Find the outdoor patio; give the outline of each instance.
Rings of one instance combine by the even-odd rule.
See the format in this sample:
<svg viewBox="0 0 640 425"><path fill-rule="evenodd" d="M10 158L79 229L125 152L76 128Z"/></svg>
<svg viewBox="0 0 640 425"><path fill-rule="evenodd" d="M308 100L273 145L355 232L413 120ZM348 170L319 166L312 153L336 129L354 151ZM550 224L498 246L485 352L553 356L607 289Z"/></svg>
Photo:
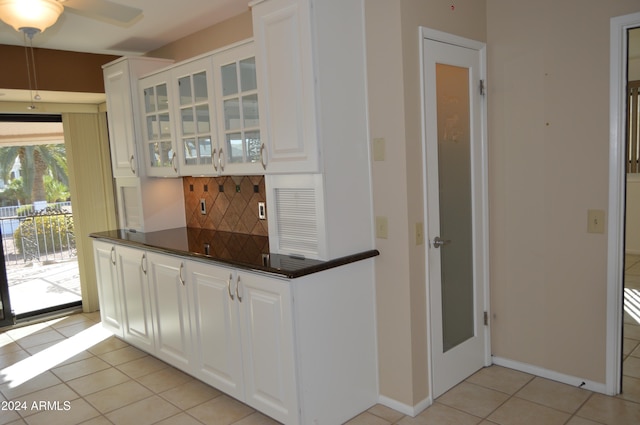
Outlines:
<svg viewBox="0 0 640 425"><path fill-rule="evenodd" d="M0 224L2 231L2 241L11 307L16 316L71 303L81 301L81 293L72 216L69 205L59 204L55 208L49 207L35 212L30 210L24 215L19 215L9 207L0 208Z"/></svg>
<svg viewBox="0 0 640 425"><path fill-rule="evenodd" d="M81 301L81 293L77 259L72 259L51 263L35 263L28 265L7 265L7 278L8 278L11 307L16 315L27 313L78 301Z"/></svg>

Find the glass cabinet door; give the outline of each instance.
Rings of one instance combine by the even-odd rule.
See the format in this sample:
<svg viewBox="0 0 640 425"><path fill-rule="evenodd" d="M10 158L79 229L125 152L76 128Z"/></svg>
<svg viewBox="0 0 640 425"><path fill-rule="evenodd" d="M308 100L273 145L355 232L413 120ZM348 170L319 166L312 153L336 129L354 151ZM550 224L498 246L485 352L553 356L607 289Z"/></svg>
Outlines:
<svg viewBox="0 0 640 425"><path fill-rule="evenodd" d="M214 138L214 125L212 125L213 110L212 97L212 63L211 58L204 58L199 60L182 65L173 70L176 95L178 102L178 121L177 130L178 155L182 174L217 174L219 169L216 142Z"/></svg>
<svg viewBox="0 0 640 425"><path fill-rule="evenodd" d="M173 176L178 174L178 170L173 142L173 135L168 84L166 80L167 73L160 73L141 79L140 83L142 91L144 110L144 130L147 164L147 174L153 176Z"/></svg>
<svg viewBox="0 0 640 425"><path fill-rule="evenodd" d="M252 44L238 47L218 54L214 57L217 73L217 80L216 95L218 99L217 106L222 111L218 115L219 134L223 161L222 160L223 171L230 172L236 172L257 173L264 172L262 155L263 147L260 135L260 123L258 109L258 95L255 59Z"/></svg>

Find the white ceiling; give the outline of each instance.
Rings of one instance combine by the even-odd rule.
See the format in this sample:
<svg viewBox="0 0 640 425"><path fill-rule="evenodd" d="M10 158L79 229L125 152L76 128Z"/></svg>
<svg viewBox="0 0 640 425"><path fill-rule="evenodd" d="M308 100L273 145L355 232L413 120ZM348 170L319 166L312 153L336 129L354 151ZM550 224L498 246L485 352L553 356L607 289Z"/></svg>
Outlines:
<svg viewBox="0 0 640 425"><path fill-rule="evenodd" d="M55 24L33 38L33 47L83 52L118 55L135 55L142 54L239 14L248 10L248 0L113 0L114 2L138 8L143 11L142 17L126 27L81 15L66 7L63 13ZM24 46L23 35L0 20L0 44Z"/></svg>

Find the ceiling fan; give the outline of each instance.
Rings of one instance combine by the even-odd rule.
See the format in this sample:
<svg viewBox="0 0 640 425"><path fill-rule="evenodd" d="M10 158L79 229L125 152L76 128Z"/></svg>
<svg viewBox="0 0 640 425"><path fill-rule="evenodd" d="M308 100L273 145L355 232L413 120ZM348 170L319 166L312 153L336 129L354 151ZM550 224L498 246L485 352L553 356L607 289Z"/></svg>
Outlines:
<svg viewBox="0 0 640 425"><path fill-rule="evenodd" d="M27 67L27 78L31 102L27 109L32 110L37 109L33 101L41 100L38 89L35 60L32 41L35 35L44 31L55 23L66 7L84 16L124 26L130 25L142 16L142 10L107 0L0 0L0 20L11 26L17 31L23 34ZM32 92L32 80L35 87L35 97Z"/></svg>
<svg viewBox="0 0 640 425"><path fill-rule="evenodd" d="M35 34L42 32L47 28L55 23L64 10L68 8L74 12L91 18L103 20L118 25L127 25L132 23L142 15L142 10L137 8L121 4L108 0L0 0L0 19L18 31L26 34L31 37Z"/></svg>

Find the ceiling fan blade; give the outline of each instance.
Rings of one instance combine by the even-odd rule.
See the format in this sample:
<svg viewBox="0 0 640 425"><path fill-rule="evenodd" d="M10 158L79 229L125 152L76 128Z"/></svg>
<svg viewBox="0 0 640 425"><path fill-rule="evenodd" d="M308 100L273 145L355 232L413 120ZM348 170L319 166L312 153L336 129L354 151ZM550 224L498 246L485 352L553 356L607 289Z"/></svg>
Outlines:
<svg viewBox="0 0 640 425"><path fill-rule="evenodd" d="M107 0L58 0L65 6L80 14L98 19L102 18L126 24L131 22L137 18L142 14L142 10L140 9L120 4Z"/></svg>

